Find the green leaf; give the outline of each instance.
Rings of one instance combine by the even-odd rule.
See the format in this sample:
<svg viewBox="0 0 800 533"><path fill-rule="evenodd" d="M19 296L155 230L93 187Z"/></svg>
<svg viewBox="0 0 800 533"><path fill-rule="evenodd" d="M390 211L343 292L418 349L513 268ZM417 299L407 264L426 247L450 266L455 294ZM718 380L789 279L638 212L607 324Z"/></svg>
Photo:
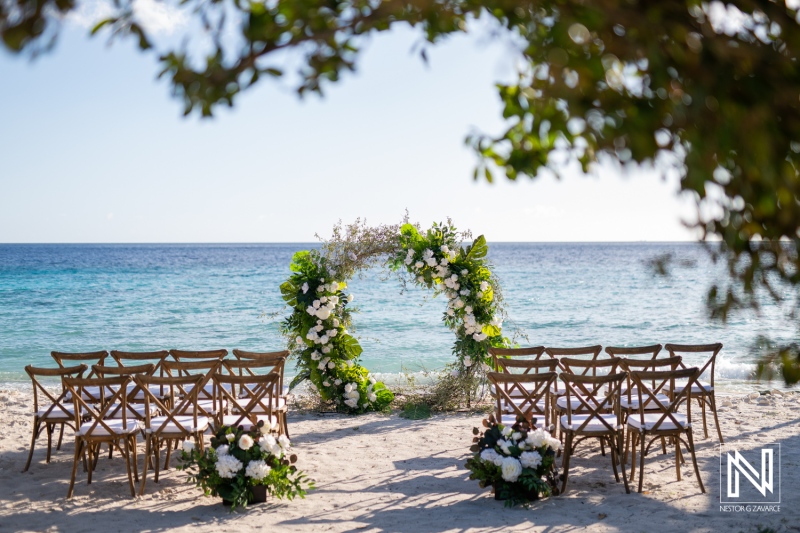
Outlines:
<svg viewBox="0 0 800 533"><path fill-rule="evenodd" d="M306 371L299 374L293 378L289 385L289 389L291 390L299 384L304 381L310 379L311 374L310 371Z"/></svg>
<svg viewBox="0 0 800 533"><path fill-rule="evenodd" d="M488 252L488 246L485 237L481 235L477 238L476 238L471 246L467 247L465 259L474 261L479 260L485 258Z"/></svg>
<svg viewBox="0 0 800 533"><path fill-rule="evenodd" d="M91 29L90 34L90 35L94 35L104 27L109 24L111 24L117 21L117 18L108 18L99 22Z"/></svg>
<svg viewBox="0 0 800 533"><path fill-rule="evenodd" d="M348 357L348 359L352 359L360 356L363 350L358 341L353 336L349 335L345 335L342 337L341 344L342 348Z"/></svg>
<svg viewBox="0 0 800 533"><path fill-rule="evenodd" d="M280 290L283 298L286 303L294 308L297 304L297 292L298 290L294 283L290 280L288 280L280 285Z"/></svg>

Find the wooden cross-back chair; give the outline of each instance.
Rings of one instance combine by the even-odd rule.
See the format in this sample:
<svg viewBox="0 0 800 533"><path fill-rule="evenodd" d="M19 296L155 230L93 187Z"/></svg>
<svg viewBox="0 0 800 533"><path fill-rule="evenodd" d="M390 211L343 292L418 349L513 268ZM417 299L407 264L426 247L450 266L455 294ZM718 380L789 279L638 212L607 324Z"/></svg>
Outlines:
<svg viewBox="0 0 800 533"><path fill-rule="evenodd" d="M151 363L139 365L122 367L123 366L107 366L95 365L92 367L95 375L102 378L109 377L114 377L143 375L151 375L154 371L155 365ZM145 417L144 393L141 388L134 382L132 381L127 384L126 399L128 417L132 417L143 421ZM122 418L122 407L120 403L116 407L112 407L107 414L107 418ZM107 392L114 392L112 389Z"/></svg>
<svg viewBox="0 0 800 533"><path fill-rule="evenodd" d="M223 359L222 364L231 375L237 374L241 376L248 374L252 376L260 374L273 374L278 377L273 400L272 411L278 418L283 433L289 437L287 416L288 412L287 399L283 392L283 381L285 358L282 354L288 354L288 352L276 352L272 354L255 354L259 357L249 358L243 357L238 360ZM240 390L239 398L246 398L249 393L246 387ZM234 354L240 353L253 354L252 352L242 352L234 349ZM260 412L257 405L255 411Z"/></svg>
<svg viewBox="0 0 800 533"><path fill-rule="evenodd" d="M165 350L141 352L135 352L112 350L110 354L113 360L121 367L132 366L136 366L144 364L152 364L155 365L150 375L163 375L161 367L163 363L169 356L169 352Z"/></svg>
<svg viewBox="0 0 800 533"><path fill-rule="evenodd" d="M86 364L76 366L57 368L40 368L29 365L24 368L31 380L33 388L33 413L34 417L30 450L23 473L29 469L32 459L36 440L44 429L47 435L47 450L46 463L50 463L52 444L52 434L56 425L61 426L56 450L60 450L63 438L64 426L68 426L76 430L75 422L74 407L67 398L68 391L63 384L64 377L81 377L88 368ZM38 380L42 377L57 377L61 379L61 389L60 393L53 394Z"/></svg>
<svg viewBox="0 0 800 533"><path fill-rule="evenodd" d="M68 352L52 351L51 356L55 361L59 367L64 368L66 364L86 364L89 369L95 365L105 365L105 360L109 354L104 350L91 352ZM85 378L92 378L96 376L93 371Z"/></svg>
<svg viewBox="0 0 800 533"><path fill-rule="evenodd" d="M557 377L556 372L545 372L534 374L516 374L491 372L486 375L496 391L496 418L499 423L510 426L516 423L518 415L524 417L531 427L539 427L551 432L554 428L551 423L551 389ZM512 397L510 393L515 390L520 392L521 396ZM537 425L532 421L536 417Z"/></svg>
<svg viewBox="0 0 800 533"><path fill-rule="evenodd" d="M681 480L680 464L684 462L680 444L685 446L691 457L696 477L702 492L705 493L696 458L691 422L691 410L692 388L700 375L700 370L696 367L662 371L632 371L628 372L636 387L639 407L636 413L629 415L627 421L628 432L626 440L626 452L631 449L631 480L635 474L637 445L640 447L639 482L637 491L642 492L644 468L644 459L653 443L659 439L669 438L675 443L677 481ZM658 397L658 390L668 389L670 400L668 404L664 404ZM681 404L686 404L686 415L677 411ZM683 387L676 388L676 380L686 380ZM644 410L647 403L658 407L653 410ZM650 383L656 383L656 387L651 387Z"/></svg>
<svg viewBox="0 0 800 533"><path fill-rule="evenodd" d="M654 344L654 345L627 347L607 347L603 350L611 356L614 357L654 359L657 358L662 349L662 344Z"/></svg>
<svg viewBox="0 0 800 533"><path fill-rule="evenodd" d="M560 361L563 357L574 358L579 358L591 360L597 360L602 350L602 345L593 345L591 346L566 348L552 347L548 347L544 350L548 357ZM553 392L556 397L565 394L565 389L560 380L556 380ZM563 373L566 369L560 364L560 368Z"/></svg>
<svg viewBox="0 0 800 533"><path fill-rule="evenodd" d="M570 462L572 456L578 443L586 439L599 439L602 451L608 444L611 454L612 467L616 482L620 481L618 467L621 467L626 493L630 492L625 471L625 464L623 460L623 443L624 429L621 410L617 399L622 384L627 377L624 372L601 375L579 375L564 372L560 376L565 385L565 395L558 399L564 401L564 414L558 418L561 434L565 436L561 493L566 492ZM611 367L616 369L616 363Z"/></svg>
<svg viewBox="0 0 800 533"><path fill-rule="evenodd" d="M225 374L218 372L213 375L217 393L230 405L230 414L222 417L221 425L235 427L243 426L247 430L258 426L259 422L263 422L268 431L282 430L278 413L275 407L279 396L277 389L279 379L278 375L272 373L260 375L245 375Z"/></svg>
<svg viewBox="0 0 800 533"><path fill-rule="evenodd" d="M284 386L284 366L290 352L286 350L271 352L256 352L234 349L233 354L239 361L255 361L268 363L272 363L276 365L280 364L280 376L278 389L283 397L289 392ZM239 375L243 375L243 371L246 371L252 375L254 373L245 366L239 369Z"/></svg>
<svg viewBox="0 0 800 533"><path fill-rule="evenodd" d="M160 448L166 443L166 457L163 469L168 469L172 448L177 449L178 442L190 438L194 440L201 452L204 448L203 433L211 426L211 417L200 414L197 397L205 378L205 374L176 376L157 376L142 374L133 378L141 390L145 391L145 403L147 414L144 423L144 429L146 445L144 467L139 493L144 495L148 465L152 463L154 470L154 482L159 482L160 462ZM162 398L152 392L155 388L162 388L168 393ZM163 414L155 417L150 415L150 411L158 411Z"/></svg>
<svg viewBox="0 0 800 533"><path fill-rule="evenodd" d="M515 348L489 348L488 352L492 358L494 371L501 371L498 365L498 360L503 359L512 359L524 357L532 357L536 360L540 359L544 353L546 347L542 346L535 346L537 347Z"/></svg>
<svg viewBox="0 0 800 533"><path fill-rule="evenodd" d="M227 349L204 350L198 351L171 349L169 352L170 356L176 361L204 360L213 359L220 360L224 358L228 353Z"/></svg>
<svg viewBox="0 0 800 533"><path fill-rule="evenodd" d="M214 358L209 360L171 361L165 361L162 366L166 377L191 376L197 376L201 378L198 383L190 382L183 384L178 382L174 383L175 391L180 398L193 393L196 399L194 404L200 415L209 418L216 428L221 422L222 416L227 412L228 402L217 393L216 385L213 379L214 374L220 371L222 366L222 361Z"/></svg>
<svg viewBox="0 0 800 533"><path fill-rule="evenodd" d="M101 445L105 443L118 450L125 461L131 495L135 497L134 479L138 482L138 472L136 456L136 436L141 427L137 419L124 417L109 419L108 415L112 409L120 408L123 413L127 412L127 392L130 381L129 375L109 378L64 378L65 385L71 393L74 404L75 422L76 427L74 460L67 498L72 498L79 459L88 454L88 484L91 484L93 471L97 463ZM88 387L100 391L100 403L95 403L85 400L84 391Z"/></svg>
<svg viewBox="0 0 800 533"><path fill-rule="evenodd" d="M718 418L714 387L716 359L723 346L720 342L713 344L692 345L666 344L665 347L672 356L692 354L710 354L704 364L699 367L701 376L708 375L709 381L702 381L698 379L693 386L692 397L698 401L702 411L703 426L705 439L709 437L707 426L706 406L712 411L720 443L724 443ZM687 368L686 363L682 361L680 367Z"/></svg>

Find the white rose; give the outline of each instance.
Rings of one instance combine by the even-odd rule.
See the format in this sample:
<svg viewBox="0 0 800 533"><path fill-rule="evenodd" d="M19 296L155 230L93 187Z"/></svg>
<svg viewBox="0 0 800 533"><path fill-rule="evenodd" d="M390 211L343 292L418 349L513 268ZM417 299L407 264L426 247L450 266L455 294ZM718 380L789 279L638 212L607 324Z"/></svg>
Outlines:
<svg viewBox="0 0 800 533"><path fill-rule="evenodd" d="M466 306L465 309L465 313L470 314L474 313L473 312L473 308L470 306ZM473 318L474 320L474 317Z"/></svg>
<svg viewBox="0 0 800 533"><path fill-rule="evenodd" d="M335 363L331 361L331 363L330 361L327 366L330 370L331 369L335 368Z"/></svg>
<svg viewBox="0 0 800 533"><path fill-rule="evenodd" d="M319 360L321 356L316 350L315 351L311 353L311 359L315 361Z"/></svg>
<svg viewBox="0 0 800 533"><path fill-rule="evenodd" d="M377 381L375 377L371 376L369 376L368 381L373 385L377 383Z"/></svg>
<svg viewBox="0 0 800 533"><path fill-rule="evenodd" d="M411 264L413 261L413 257L410 257L410 256L406 258L404 262L407 265L411 265Z"/></svg>
<svg viewBox="0 0 800 533"><path fill-rule="evenodd" d="M480 286L480 290L482 291L486 291L489 287L489 283L486 281L481 281Z"/></svg>
<svg viewBox="0 0 800 533"><path fill-rule="evenodd" d="M444 245L440 247L440 249L443 253L448 254L449 252L450 251L448 246L446 245Z"/></svg>
<svg viewBox="0 0 800 533"><path fill-rule="evenodd" d="M501 429L501 433L505 438L513 433L513 430L511 426L504 426L502 430Z"/></svg>
<svg viewBox="0 0 800 533"><path fill-rule="evenodd" d="M345 385L344 389L345 393L350 393L353 389L353 384L349 383Z"/></svg>
<svg viewBox="0 0 800 533"><path fill-rule="evenodd" d="M331 292L336 292L337 290L338 292L339 286L338 282L333 282L330 284L330 288ZM351 258L355 259L355 253L354 255L351 251Z"/></svg>
<svg viewBox="0 0 800 533"><path fill-rule="evenodd" d="M472 364L472 362L471 357L468 356L464 358L464 364L466 367L470 367Z"/></svg>
<svg viewBox="0 0 800 533"><path fill-rule="evenodd" d="M316 315L317 317L324 320L331 316L331 311L328 307L323 307L318 310L317 309Z"/></svg>
<svg viewBox="0 0 800 533"><path fill-rule="evenodd" d="M466 275L468 274L468 270L466 269L464 269L461 271L461 275Z"/></svg>
<svg viewBox="0 0 800 533"><path fill-rule="evenodd" d="M352 302L354 300L354 296L353 294L349 294L347 297L348 302Z"/></svg>
<svg viewBox="0 0 800 533"><path fill-rule="evenodd" d="M320 337L320 343L323 344L327 344L329 340L329 337L326 335L322 335L324 336Z"/></svg>
<svg viewBox="0 0 800 533"><path fill-rule="evenodd" d="M495 450L491 448L487 448L480 453L480 457L483 461L491 463L495 463L499 455Z"/></svg>
<svg viewBox="0 0 800 533"><path fill-rule="evenodd" d="M561 449L561 444L559 440L551 437L547 439L547 446L555 451L557 451Z"/></svg>
<svg viewBox="0 0 800 533"><path fill-rule="evenodd" d="M458 308L460 309L464 307L464 303L460 298L456 300L455 304L456 308Z"/></svg>
<svg viewBox="0 0 800 533"><path fill-rule="evenodd" d="M523 452L520 457L520 462L523 467L530 468L535 468L539 466L542 462L542 458L540 454L536 451L529 452Z"/></svg>
<svg viewBox="0 0 800 533"><path fill-rule="evenodd" d="M335 317L332 321L332 322L334 328L338 328L340 324L339 320L336 318Z"/></svg>
<svg viewBox="0 0 800 533"><path fill-rule="evenodd" d="M280 446L284 451L288 451L290 447L290 440L284 435L280 435L277 440L277 441Z"/></svg>
<svg viewBox="0 0 800 533"><path fill-rule="evenodd" d="M417 279L417 281L421 283L424 282L424 277L420 276L418 276Z"/></svg>
<svg viewBox="0 0 800 533"><path fill-rule="evenodd" d="M330 383L328 381L324 381L323 384L323 386L328 387L330 387Z"/></svg>
<svg viewBox="0 0 800 533"><path fill-rule="evenodd" d="M370 402L376 402L377 400L377 395L373 393L371 394L369 394L368 398Z"/></svg>
<svg viewBox="0 0 800 533"><path fill-rule="evenodd" d="M319 301L323 304L328 302L328 298L324 296L322 297L321 297Z"/></svg>
<svg viewBox="0 0 800 533"><path fill-rule="evenodd" d="M321 304L321 300L317 299L312 302L312 307L318 310Z"/></svg>
<svg viewBox="0 0 800 533"><path fill-rule="evenodd" d="M276 444L275 438L271 435L265 435L259 439L258 444L262 451L270 453L273 448Z"/></svg>
<svg viewBox="0 0 800 533"><path fill-rule="evenodd" d="M228 442L233 442L234 439L235 441L235 434L231 433L230 433L226 435L226 440L227 438Z"/></svg>
<svg viewBox="0 0 800 533"><path fill-rule="evenodd" d="M415 267L418 269L420 269L424 267L424 263L422 261L418 261L415 263Z"/></svg>
<svg viewBox="0 0 800 533"><path fill-rule="evenodd" d="M502 478L508 482L516 482L521 474L522 472L522 466L519 460L513 457L507 457L503 459L501 468L502 472Z"/></svg>
<svg viewBox="0 0 800 533"><path fill-rule="evenodd" d="M452 317L453 316L455 315L454 309L450 308L447 310L447 314Z"/></svg>
<svg viewBox="0 0 800 533"><path fill-rule="evenodd" d="M182 443L182 450L187 453L191 453L195 448L195 444L193 441L187 440Z"/></svg>
<svg viewBox="0 0 800 533"><path fill-rule="evenodd" d="M322 348L322 352L326 354L330 353L331 349L329 346L325 346L323 347Z"/></svg>
<svg viewBox="0 0 800 533"><path fill-rule="evenodd" d="M304 294L308 292L309 286L307 282L304 282L304 283L301 288L303 293Z"/></svg>
<svg viewBox="0 0 800 533"><path fill-rule="evenodd" d="M334 385L338 386L341 385L342 381L341 379L337 379L334 381Z"/></svg>
<svg viewBox="0 0 800 533"><path fill-rule="evenodd" d="M526 439L528 443L535 448L539 448L548 442L550 435L540 428L528 433Z"/></svg>
<svg viewBox="0 0 800 533"><path fill-rule="evenodd" d="M353 399L346 399L344 403L348 406L355 409L356 407L357 409L357 400Z"/></svg>
<svg viewBox="0 0 800 533"><path fill-rule="evenodd" d="M243 450L248 450L254 445L254 441L252 437L247 434L243 434L240 438L238 442L238 446Z"/></svg>
<svg viewBox="0 0 800 533"><path fill-rule="evenodd" d="M303 338L299 336L295 338L297 344L300 345L304 344Z"/></svg>

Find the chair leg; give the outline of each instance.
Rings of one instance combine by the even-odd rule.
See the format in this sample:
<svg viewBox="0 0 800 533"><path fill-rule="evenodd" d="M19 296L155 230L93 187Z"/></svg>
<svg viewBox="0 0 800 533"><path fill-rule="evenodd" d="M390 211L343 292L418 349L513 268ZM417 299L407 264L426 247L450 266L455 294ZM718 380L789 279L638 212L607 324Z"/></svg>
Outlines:
<svg viewBox="0 0 800 533"><path fill-rule="evenodd" d="M625 470L625 462L623 459L620 463L620 466L626 493L629 494L630 490L627 477ZM621 432L616 438L617 448L618 457L622 458L623 438Z"/></svg>
<svg viewBox="0 0 800 533"><path fill-rule="evenodd" d="M566 436L564 449L564 453L562 461L562 485L560 494L565 494L568 480L568 476L570 459L572 454L571 446L573 437L573 435L570 431Z"/></svg>
<svg viewBox="0 0 800 533"><path fill-rule="evenodd" d="M281 417L283 429L283 433L285 434L288 439L289 437L287 414L286 412L283 412Z"/></svg>
<svg viewBox="0 0 800 533"><path fill-rule="evenodd" d="M625 445L622 457L622 463L623 465L627 463L627 459L629 447L631 439L631 435L632 431L628 427L625 438Z"/></svg>
<svg viewBox="0 0 800 533"><path fill-rule="evenodd" d="M666 444L666 440L665 437L661 437L661 440L662 454L665 455L667 454Z"/></svg>
<svg viewBox="0 0 800 533"><path fill-rule="evenodd" d="M132 452L133 462L132 460L134 480L137 484L139 480L138 477L138 457L137 448L136 435L134 434L131 438L131 448L128 448L130 452L132 448Z"/></svg>
<svg viewBox="0 0 800 533"><path fill-rule="evenodd" d="M45 427L47 435L47 448L46 463L49 464L51 459L52 437L53 430L55 424L47 423L46 422Z"/></svg>
<svg viewBox="0 0 800 533"><path fill-rule="evenodd" d="M709 437L707 428L706 409L706 402L705 397L700 397L699 400L701 404L704 434L705 438Z"/></svg>
<svg viewBox="0 0 800 533"><path fill-rule="evenodd" d="M172 448L173 440L169 439L171 440L167 440L167 446L166 457L164 465L164 469L165 471L169 469L169 460L170 462ZM177 443L176 441L175 446L177 449Z"/></svg>
<svg viewBox="0 0 800 533"><path fill-rule="evenodd" d="M712 392L709 397L711 405L710 405L714 419L719 438L721 444L725 443L724 442L718 418L715 398L715 394Z"/></svg>
<svg viewBox="0 0 800 533"><path fill-rule="evenodd" d="M100 445L99 443L93 445L87 443L89 456L90 458L88 462L89 463L88 476L87 481L88 479L87 485L90 485L92 481L92 476L93 472L96 467L97 463L97 456L95 456L94 448L98 449L97 450L97 454L99 455L99 451Z"/></svg>
<svg viewBox="0 0 800 533"><path fill-rule="evenodd" d="M639 481L638 492L641 493L643 488L643 480L644 464L645 452L646 454L645 447L645 442L646 440L644 432L640 436L641 446L639 472Z"/></svg>
<svg viewBox="0 0 800 533"><path fill-rule="evenodd" d="M127 474L131 496L135 498L135 488L131 468L131 460L130 438L126 436L122 439L124 444L124 447L122 451L125 461Z"/></svg>
<svg viewBox="0 0 800 533"><path fill-rule="evenodd" d="M702 494L706 492L700 475L699 469L696 458L695 452L695 448L693 440L692 431L690 427L687 431L687 433L690 451L691 456L696 477L700 486Z"/></svg>
<svg viewBox="0 0 800 533"><path fill-rule="evenodd" d="M151 446L151 438L148 436L145 440L145 454L144 463L141 482L139 492L140 496L144 494L145 487L148 467L151 463L150 464Z"/></svg>
<svg viewBox="0 0 800 533"><path fill-rule="evenodd" d="M153 451L154 473L154 482L158 483L159 479L160 467L160 453L161 443L158 437L154 435L153 439L153 443L152 447Z"/></svg>
<svg viewBox="0 0 800 533"><path fill-rule="evenodd" d="M33 431L32 434L30 449L27 461L25 467L23 471L24 472L28 471L31 463L35 445L36 439L39 432L39 422L38 418L34 417Z"/></svg>
<svg viewBox="0 0 800 533"><path fill-rule="evenodd" d="M681 472L680 468L681 460L681 452L680 447L681 443L679 439L675 439L675 464L677 481L681 481Z"/></svg>
<svg viewBox="0 0 800 533"><path fill-rule="evenodd" d="M638 432L629 431L629 438L628 442L632 445L630 446L631 454L631 481L635 475L636 467L636 449L638 445Z"/></svg>
<svg viewBox="0 0 800 533"><path fill-rule="evenodd" d="M74 490L74 486L76 477L79 458L82 454L84 446L84 442L80 439L76 439L75 447L75 451L73 465L70 482L68 490L67 499L71 499L73 495Z"/></svg>
<svg viewBox="0 0 800 533"><path fill-rule="evenodd" d="M61 449L65 423L62 422L60 425L59 437L57 447L57 451L60 451Z"/></svg>
<svg viewBox="0 0 800 533"><path fill-rule="evenodd" d="M605 453L604 441L601 437L600 441L601 455L603 456L607 455Z"/></svg>
<svg viewBox="0 0 800 533"><path fill-rule="evenodd" d="M616 482L619 483L620 480L617 466L617 462L619 457L617 445L616 447L615 442L615 437L613 438L609 437L609 445L611 456L612 469L615 477Z"/></svg>

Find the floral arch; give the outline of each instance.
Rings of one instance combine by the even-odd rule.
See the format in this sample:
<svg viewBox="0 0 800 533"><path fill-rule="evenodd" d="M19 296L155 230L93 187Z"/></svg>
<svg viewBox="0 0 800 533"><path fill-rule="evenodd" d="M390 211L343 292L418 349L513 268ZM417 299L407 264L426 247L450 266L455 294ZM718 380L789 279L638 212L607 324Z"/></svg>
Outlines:
<svg viewBox="0 0 800 533"><path fill-rule="evenodd" d="M360 362L362 349L357 339L350 334L353 295L346 292L347 282L360 271L381 265L399 273L403 283L410 282L433 290L435 295L443 295L448 301L442 320L457 336L452 350L455 357L454 370L461 375L474 375L483 371L488 361L488 348L507 346L508 342L502 335L503 308L500 288L487 263L488 245L482 235L463 248L462 243L470 240L469 232L458 232L451 222L435 224L423 234L413 224L369 226L357 219L353 225L336 225L331 239L323 242L321 249L297 252L292 258L290 278L280 286L282 296L293 312L281 322L281 331L289 338L289 349L296 358L298 373L290 387L307 380L324 401L332 402L340 409L353 413L384 409L395 397L383 383L377 381Z"/></svg>

